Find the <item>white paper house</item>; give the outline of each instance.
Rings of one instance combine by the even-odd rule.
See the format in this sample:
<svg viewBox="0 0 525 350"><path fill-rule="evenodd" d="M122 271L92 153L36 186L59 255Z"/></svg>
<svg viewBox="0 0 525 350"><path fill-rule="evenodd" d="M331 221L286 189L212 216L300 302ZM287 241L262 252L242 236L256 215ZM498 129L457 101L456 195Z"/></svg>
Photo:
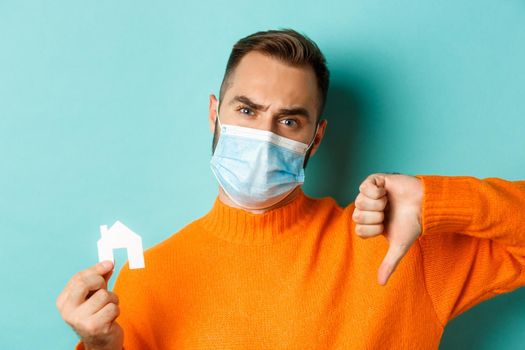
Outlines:
<svg viewBox="0 0 525 350"><path fill-rule="evenodd" d="M97 241L99 261L108 260L114 261L113 249L126 248L130 269L145 268L142 241L141 237L118 220L110 227L109 231L107 225L101 225L100 228L101 238Z"/></svg>

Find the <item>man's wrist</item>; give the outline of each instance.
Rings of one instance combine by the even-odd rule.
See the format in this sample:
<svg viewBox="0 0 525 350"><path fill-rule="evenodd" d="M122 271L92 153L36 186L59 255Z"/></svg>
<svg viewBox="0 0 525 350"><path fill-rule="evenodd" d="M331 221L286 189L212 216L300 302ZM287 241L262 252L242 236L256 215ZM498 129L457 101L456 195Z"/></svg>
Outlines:
<svg viewBox="0 0 525 350"><path fill-rule="evenodd" d="M472 184L472 178L468 176L415 175L422 181L423 187L423 192L420 216L422 232L421 235L440 233L449 233L462 232L466 230L472 221L474 213L474 202Z"/></svg>

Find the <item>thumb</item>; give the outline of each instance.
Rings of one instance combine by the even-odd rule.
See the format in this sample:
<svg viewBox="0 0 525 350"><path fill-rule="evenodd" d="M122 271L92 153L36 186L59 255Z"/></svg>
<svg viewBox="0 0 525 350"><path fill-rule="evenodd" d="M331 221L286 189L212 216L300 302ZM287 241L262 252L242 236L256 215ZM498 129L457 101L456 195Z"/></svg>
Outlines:
<svg viewBox="0 0 525 350"><path fill-rule="evenodd" d="M113 268L104 274L103 277L105 279L106 283L106 285L109 281L114 271L114 269L116 265L116 259L114 259Z"/></svg>
<svg viewBox="0 0 525 350"><path fill-rule="evenodd" d="M378 270L378 283L381 285L385 285L406 252L404 246L399 244L391 243L387 252Z"/></svg>

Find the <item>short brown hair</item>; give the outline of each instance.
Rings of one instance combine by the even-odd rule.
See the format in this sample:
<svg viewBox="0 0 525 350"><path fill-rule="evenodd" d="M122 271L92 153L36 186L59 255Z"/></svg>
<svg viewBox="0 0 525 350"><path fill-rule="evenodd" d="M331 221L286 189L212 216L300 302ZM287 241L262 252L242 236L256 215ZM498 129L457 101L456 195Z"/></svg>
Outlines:
<svg viewBox="0 0 525 350"><path fill-rule="evenodd" d="M220 97L221 102L226 91L231 84L229 78L243 57L251 51L256 51L278 59L293 66L298 66L309 65L313 68L317 81L320 97L317 119L318 122L325 106L329 82L329 71L326 65L326 59L314 41L292 29L284 28L277 30L259 31L243 38L236 42L233 47L227 63L223 80L221 84L220 93Z"/></svg>

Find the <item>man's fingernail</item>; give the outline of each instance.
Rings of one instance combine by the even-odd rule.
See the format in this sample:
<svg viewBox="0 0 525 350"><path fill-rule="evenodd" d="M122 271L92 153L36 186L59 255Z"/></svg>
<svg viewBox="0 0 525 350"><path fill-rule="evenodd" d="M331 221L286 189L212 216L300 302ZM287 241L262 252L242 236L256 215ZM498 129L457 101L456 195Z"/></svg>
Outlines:
<svg viewBox="0 0 525 350"><path fill-rule="evenodd" d="M107 260L106 260L102 262L103 267L105 268L109 268L113 266L112 262Z"/></svg>

